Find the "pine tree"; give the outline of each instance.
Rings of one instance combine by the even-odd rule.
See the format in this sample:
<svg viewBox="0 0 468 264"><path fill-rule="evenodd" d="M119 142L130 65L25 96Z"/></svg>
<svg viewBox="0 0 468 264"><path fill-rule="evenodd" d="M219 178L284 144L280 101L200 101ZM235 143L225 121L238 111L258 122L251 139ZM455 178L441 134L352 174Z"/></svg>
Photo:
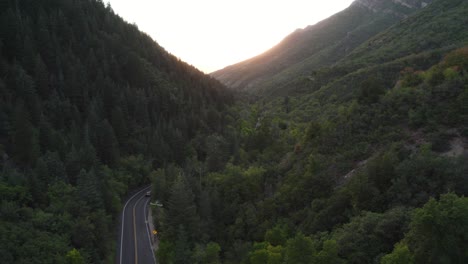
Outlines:
<svg viewBox="0 0 468 264"><path fill-rule="evenodd" d="M37 90L42 99L46 99L50 92L49 81L49 75L47 67L43 61L40 55L37 55L36 57L34 71L34 79L36 87Z"/></svg>
<svg viewBox="0 0 468 264"><path fill-rule="evenodd" d="M64 164L61 159L59 153L55 152L52 152L48 151L43 157L43 159L46 164L49 175L51 181L62 181L67 182L67 176Z"/></svg>
<svg viewBox="0 0 468 264"><path fill-rule="evenodd" d="M54 145L53 130L50 124L46 119L47 118L43 117L39 125L39 145L40 143L41 150L52 149L53 149Z"/></svg>
<svg viewBox="0 0 468 264"><path fill-rule="evenodd" d="M203 190L201 193L199 200L200 200L200 204L199 209L200 207L201 226L203 234L201 235L205 236L209 236L211 234L212 230L213 223L212 212L212 207L210 197L208 190Z"/></svg>
<svg viewBox="0 0 468 264"><path fill-rule="evenodd" d="M24 105L29 111L30 118L29 120L33 125L38 125L40 120L41 110L39 99L36 93L33 80L20 65L16 64L13 68L14 74L14 81L9 84L15 87L15 91L18 96L24 100Z"/></svg>
<svg viewBox="0 0 468 264"><path fill-rule="evenodd" d="M191 255L190 246L186 232L182 224L178 228L177 233L177 237L175 242L174 253L174 264L184 264L189 263L191 259L190 260Z"/></svg>
<svg viewBox="0 0 468 264"><path fill-rule="evenodd" d="M14 116L13 131L13 139L12 137L14 152L16 160L24 165L33 165L38 157L40 151L36 132L30 121L29 113L26 110L23 102L19 101L16 107Z"/></svg>
<svg viewBox="0 0 468 264"><path fill-rule="evenodd" d="M19 47L21 47L17 41L17 32L18 30L17 23L18 25L17 16L12 8L8 8L2 15L0 22L0 39L5 40L3 43L3 49L2 49L4 53L7 57L7 59L11 59L17 55Z"/></svg>
<svg viewBox="0 0 468 264"><path fill-rule="evenodd" d="M71 151L67 153L66 160L66 170L68 177L69 182L74 185L77 183L77 177L80 172L80 166L81 168L80 159L80 154L73 145Z"/></svg>
<svg viewBox="0 0 468 264"><path fill-rule="evenodd" d="M98 160L97 156L96 151L93 145L90 141L89 137L88 128L86 125L84 129L83 141L82 145L80 149L80 163L83 169L89 170L94 167L99 163Z"/></svg>
<svg viewBox="0 0 468 264"><path fill-rule="evenodd" d="M97 152L100 158L104 164L109 164L109 165L113 164L118 160L119 156L119 150L118 143L114 131L112 127L106 119L98 126L98 130L96 131L97 137Z"/></svg>
<svg viewBox="0 0 468 264"><path fill-rule="evenodd" d="M194 201L194 197L190 189L186 184L185 180L182 175L179 174L173 185L171 189L171 193L169 198L167 210L167 236L170 238L175 239L180 225L188 232L188 238L196 238L199 234L198 228L199 224L199 220L197 215L195 202Z"/></svg>
<svg viewBox="0 0 468 264"><path fill-rule="evenodd" d="M31 194L34 206L38 206L45 207L46 203L46 189L45 191L43 187L42 189L42 184L39 180L35 172L32 172L34 171L28 173L28 181L29 193Z"/></svg>
<svg viewBox="0 0 468 264"><path fill-rule="evenodd" d="M11 130L11 126L10 121L7 115L0 109L0 137L4 137L5 138L10 134Z"/></svg>
<svg viewBox="0 0 468 264"><path fill-rule="evenodd" d="M95 209L102 208L103 203L98 180L96 174L94 170L87 172L85 170L81 170L80 174L78 175L77 186L77 190L78 196L80 200L85 202L90 207Z"/></svg>
<svg viewBox="0 0 468 264"><path fill-rule="evenodd" d="M117 140L121 145L125 142L128 132L126 118L121 108L122 107L117 106L112 109L110 122L111 121L112 128L114 129Z"/></svg>

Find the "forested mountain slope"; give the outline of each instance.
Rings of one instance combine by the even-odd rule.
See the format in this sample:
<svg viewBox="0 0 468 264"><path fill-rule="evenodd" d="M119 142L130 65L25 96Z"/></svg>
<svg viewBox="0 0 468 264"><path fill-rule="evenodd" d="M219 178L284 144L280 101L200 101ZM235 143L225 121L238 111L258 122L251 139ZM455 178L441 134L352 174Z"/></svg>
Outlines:
<svg viewBox="0 0 468 264"><path fill-rule="evenodd" d="M72 258L81 258L87 263L112 262L116 229L116 219L121 207L120 200L130 189L149 183L148 176L153 167L172 162L181 164L189 153L199 151L204 141L192 148L191 140L201 134L219 132L223 126L223 108L232 101L232 95L217 81L174 57L135 27L125 22L101 1L87 0L53 0L47 1L25 0L0 0L0 254L2 263L64 263Z"/></svg>
<svg viewBox="0 0 468 264"><path fill-rule="evenodd" d="M302 56L317 54L317 68L304 62L304 73L291 72L285 85L278 85L270 94L283 96L262 97L258 100L233 100L233 95L218 82L172 56L143 33L114 14L111 8L96 0L0 0L0 254L2 263L113 263L117 216L121 208L121 199L131 189L152 182L152 201L159 205L152 209L160 243L156 258L160 264L210 263L243 264L353 263L468 263L468 229L468 92L468 53L466 23L467 0L438 0L418 12L424 2L417 0L359 0L347 10L309 29L326 42L316 46L297 40L297 50L284 51L284 69L294 69L289 63ZM354 42L333 31L321 31L321 27L346 31L348 22L356 27ZM272 73L257 64L261 72Z"/></svg>
<svg viewBox="0 0 468 264"><path fill-rule="evenodd" d="M371 75L376 84L388 87L395 85L402 71L409 66L414 70L425 70L441 59L446 52L464 46L468 43L468 31L466 27L468 20L466 14L468 10L468 2L460 0L441 0L435 2L426 8L372 38L361 45L350 54L332 66L312 71L306 76L299 76L285 86L279 86L274 88L278 94L294 91L298 93L313 93L319 90L315 95L325 100L332 98L344 100L357 95L360 89L355 89L357 84L364 83Z"/></svg>
<svg viewBox="0 0 468 264"><path fill-rule="evenodd" d="M229 136L216 134L209 137L211 153L204 164L189 162L183 167L171 165L157 170L153 175L153 197L165 206L154 210L160 245L157 255L159 263L244 263L248 264L281 263L289 264L330 263L370 264L411 263L467 263L468 192L468 47L444 53L440 60L423 72L408 68L399 74L397 85L387 86L377 83L371 78L365 82L350 84L358 91L356 97L345 100L324 100L313 96L292 96L259 101L252 104L238 102L229 113Z"/></svg>
<svg viewBox="0 0 468 264"><path fill-rule="evenodd" d="M307 75L312 71L323 67L330 66L349 54L362 43L429 4L433 0L406 0L402 1L384 0L357 0L350 7L339 13L312 26L297 30L272 49L256 57L210 74L232 88L257 92L261 90L268 94L270 89L275 89L279 86L283 86L299 76Z"/></svg>
<svg viewBox="0 0 468 264"><path fill-rule="evenodd" d="M468 238L465 234L468 229L468 114L468 93L467 0L438 0L363 42L345 56L326 67L304 67L302 75L292 69L287 80L284 85L271 78L271 86L261 91L255 103L239 102L229 112L228 134L218 134L210 136L210 158L201 166L197 164L183 167L169 166L156 171L153 180L154 197L165 206L154 211L161 241L157 259L162 263L306 263L418 263L464 263L468 261ZM232 81L241 83L251 77L247 62L243 73L232 75ZM262 72L268 72L271 61L265 67L257 65ZM388 1L365 1L365 3L392 3Z"/></svg>

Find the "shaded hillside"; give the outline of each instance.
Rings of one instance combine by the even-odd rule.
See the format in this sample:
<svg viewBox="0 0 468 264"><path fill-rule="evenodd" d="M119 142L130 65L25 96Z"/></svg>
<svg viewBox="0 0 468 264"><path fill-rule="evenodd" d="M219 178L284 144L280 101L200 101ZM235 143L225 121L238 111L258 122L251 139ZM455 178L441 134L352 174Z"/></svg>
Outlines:
<svg viewBox="0 0 468 264"><path fill-rule="evenodd" d="M349 84L358 93L347 100L332 100L333 95L321 95L329 100L312 95L268 98L252 104L239 102L230 114L229 130L235 135L231 152L219 150L219 156L226 155L230 158L207 160L204 173L200 173L196 168L165 167L154 174L153 189L154 197L166 206L154 210L160 241L158 256L160 263L283 263L288 264L307 263L368 264L411 263L464 263L468 261L466 250L468 237L463 235L468 228L468 162L468 46L451 51L441 52L426 62L428 69L423 71L407 68L397 77L397 85L385 85L372 78L375 74L385 74L386 68L375 69L366 80ZM213 144L223 145L223 137L211 136Z"/></svg>
<svg viewBox="0 0 468 264"><path fill-rule="evenodd" d="M161 263L181 262L214 263L342 263L358 264L365 263L463 263L468 261L466 250L468 237L459 235L461 230L468 230L468 187L468 118L468 65L466 0L439 0L362 42L346 54L316 68L307 65L308 59L290 67L251 89L263 96L257 102L249 104L240 101L230 113L231 152L223 148L224 138L217 135L212 137L221 158L206 160L204 173L170 166L156 172L153 183L154 197L167 206L154 210L161 240L158 259ZM285 45L297 41L298 31L267 53L241 64L237 70L226 70L233 82L249 82L258 67L262 73L274 72L275 59L291 57L297 45ZM370 10L379 10L376 3L393 5L391 1L360 1ZM270 61L265 54L285 52ZM321 59L334 58L331 53ZM418 3L412 0L398 3Z"/></svg>
<svg viewBox="0 0 468 264"><path fill-rule="evenodd" d="M153 167L172 162L182 164L188 154L203 152L203 139L192 147L192 139L200 135L222 131L223 111L232 98L222 84L171 55L133 25L126 23L101 1L87 0L16 1L12 0L0 0L0 254L4 263L75 263L71 258L81 258L87 263L112 262L115 221L121 206L120 199L131 189L149 182L148 176Z"/></svg>
<svg viewBox="0 0 468 264"><path fill-rule="evenodd" d="M447 0L435 2L423 10L370 39L361 45L350 54L332 66L309 72L308 75L297 78L286 85L273 88L271 92L284 93L288 91L295 91L299 93L310 93L319 90L315 95L324 100L335 99L345 100L358 95L359 91L356 87L371 76L381 85L391 87L395 85L402 71L409 67L415 70L425 70L440 59L448 51L466 45L468 41L468 30L466 30L468 6L468 2L461 0Z"/></svg>
<svg viewBox="0 0 468 264"><path fill-rule="evenodd" d="M211 75L233 89L245 89L251 91L265 90L268 95L268 89L277 86L281 86L299 76L306 74L312 70L331 65L349 54L357 47L365 41L421 8L431 1L418 1L358 0L345 10L315 25L295 31L275 47L263 54L248 60L215 72Z"/></svg>

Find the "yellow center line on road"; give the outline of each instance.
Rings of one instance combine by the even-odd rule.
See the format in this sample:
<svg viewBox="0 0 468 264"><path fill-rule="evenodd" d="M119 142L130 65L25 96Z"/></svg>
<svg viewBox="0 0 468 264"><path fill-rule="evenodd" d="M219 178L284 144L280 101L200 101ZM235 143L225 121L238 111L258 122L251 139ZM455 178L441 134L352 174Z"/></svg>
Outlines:
<svg viewBox="0 0 468 264"><path fill-rule="evenodd" d="M134 237L135 253L135 264L138 264L138 257L137 246L136 229L136 222L135 209L136 205L141 198L135 203L135 205L133 207L133 221L134 233Z"/></svg>
<svg viewBox="0 0 468 264"><path fill-rule="evenodd" d="M122 213L122 218L121 222L122 222L121 226L121 230L120 247L120 260L119 264L122 264L123 254L123 247L124 235L125 221L125 214L126 208L130 201L136 196L149 188L150 187L146 187L136 193L128 199L123 208Z"/></svg>
<svg viewBox="0 0 468 264"><path fill-rule="evenodd" d="M135 264L139 263L138 262L138 251L137 253L138 245L137 239L136 222L136 208L137 204L145 197L144 195L139 198L138 199L133 206L132 210L133 216L133 225L134 239L135 259ZM124 218L123 217L122 224L122 230L121 245L120 264L122 263L123 235L124 222ZM125 205L124 208L123 212L125 212L125 208L130 200L132 199L146 190L150 187L146 187L138 192L129 199Z"/></svg>
<svg viewBox="0 0 468 264"><path fill-rule="evenodd" d="M138 264L138 250L137 252L138 246L137 240L136 223L136 214L135 209L138 204L145 196L141 196L136 202L133 207L133 219L134 237L135 255L135 264Z"/></svg>

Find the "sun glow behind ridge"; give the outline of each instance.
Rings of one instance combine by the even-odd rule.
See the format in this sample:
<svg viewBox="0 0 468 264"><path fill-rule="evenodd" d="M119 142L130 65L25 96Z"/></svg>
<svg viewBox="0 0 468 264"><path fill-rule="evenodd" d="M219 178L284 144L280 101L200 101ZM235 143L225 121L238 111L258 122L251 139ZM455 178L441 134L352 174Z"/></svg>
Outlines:
<svg viewBox="0 0 468 264"><path fill-rule="evenodd" d="M305 27L316 23L351 5L352 0L327 0L323 1L305 0L178 0L108 0L114 11L130 23L135 23L140 29L148 34L165 49L181 59L207 73L255 56L271 48L296 29Z"/></svg>

